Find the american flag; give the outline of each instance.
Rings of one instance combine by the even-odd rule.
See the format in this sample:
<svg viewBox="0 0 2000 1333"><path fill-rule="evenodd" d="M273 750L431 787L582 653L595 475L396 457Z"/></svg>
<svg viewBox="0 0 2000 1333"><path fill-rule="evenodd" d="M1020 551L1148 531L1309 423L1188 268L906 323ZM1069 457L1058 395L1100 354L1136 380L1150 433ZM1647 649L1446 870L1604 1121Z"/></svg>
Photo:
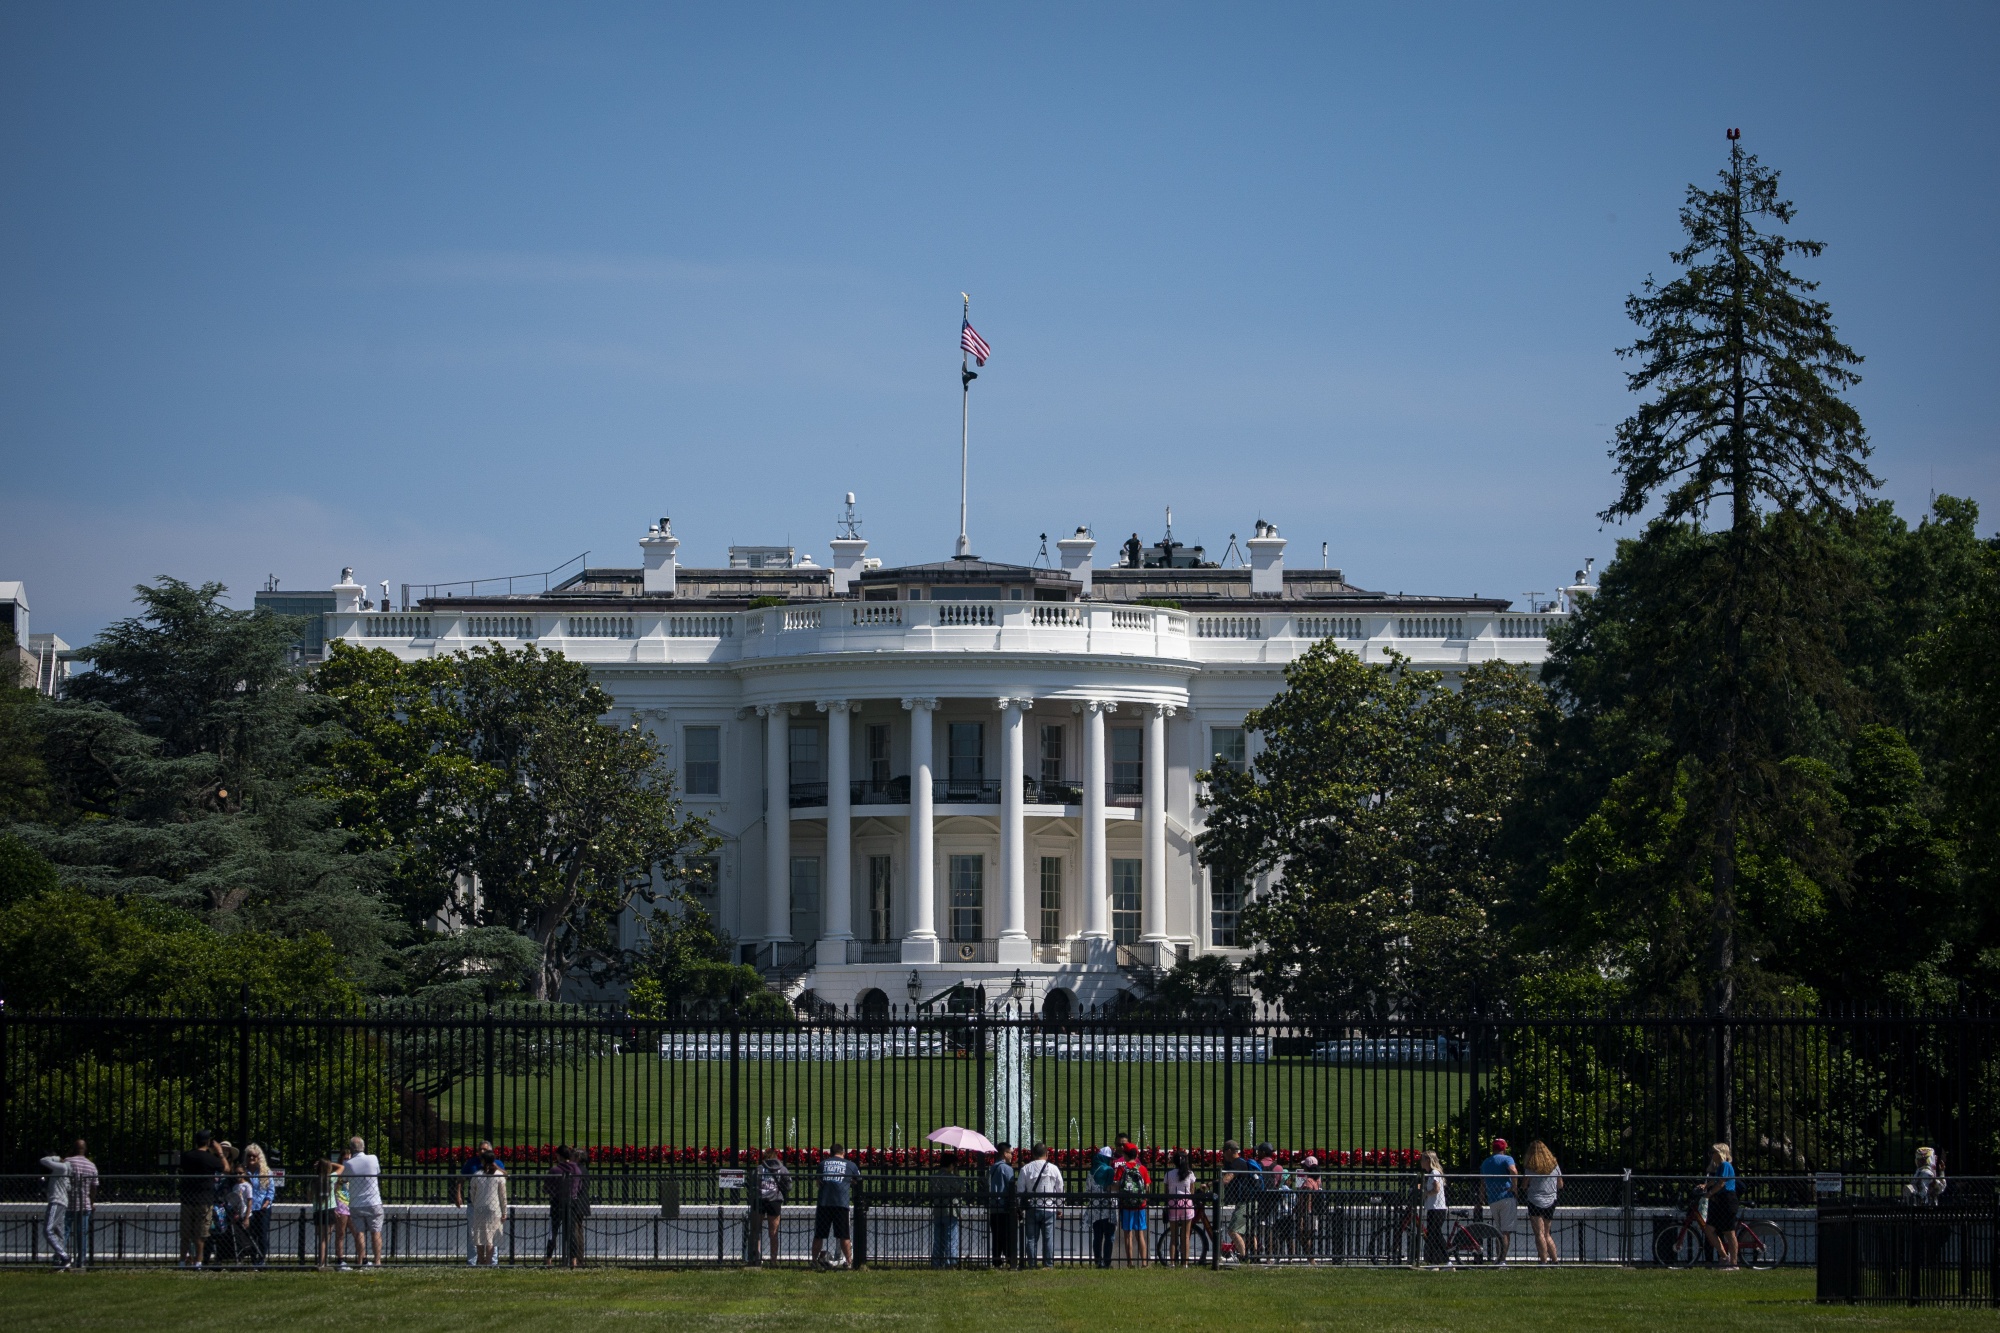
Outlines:
<svg viewBox="0 0 2000 1333"><path fill-rule="evenodd" d="M963 350L973 356L977 364L983 367L990 354L990 346L967 321L962 324L961 346Z"/></svg>

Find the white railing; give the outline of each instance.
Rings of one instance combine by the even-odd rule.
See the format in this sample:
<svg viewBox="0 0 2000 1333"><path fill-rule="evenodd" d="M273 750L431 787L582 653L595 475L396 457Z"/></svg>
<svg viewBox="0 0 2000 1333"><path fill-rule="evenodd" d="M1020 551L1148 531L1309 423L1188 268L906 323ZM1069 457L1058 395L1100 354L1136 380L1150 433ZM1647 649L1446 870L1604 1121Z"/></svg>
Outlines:
<svg viewBox="0 0 2000 1333"><path fill-rule="evenodd" d="M636 637L636 618L628 616L574 616L567 618L567 637L586 638L630 639Z"/></svg>
<svg viewBox="0 0 2000 1333"><path fill-rule="evenodd" d="M1301 615L1294 619L1296 635L1301 638L1317 639L1330 638L1358 640L1366 637L1361 617L1345 616Z"/></svg>
<svg viewBox="0 0 2000 1333"><path fill-rule="evenodd" d="M466 637L488 639L531 639L536 637L533 618L525 616L471 616L466 619Z"/></svg>
<svg viewBox="0 0 2000 1333"><path fill-rule="evenodd" d="M1545 639L1549 628L1558 618L1553 616L1531 615L1506 615L1496 618L1496 635L1501 638L1518 639Z"/></svg>
<svg viewBox="0 0 2000 1333"><path fill-rule="evenodd" d="M1196 618L1196 637L1215 639L1235 639L1256 640L1264 637L1262 616L1250 615L1204 615Z"/></svg>
<svg viewBox="0 0 2000 1333"><path fill-rule="evenodd" d="M782 629L786 631L816 630L822 627L822 609L815 607L810 608L786 608L783 612Z"/></svg>
<svg viewBox="0 0 2000 1333"><path fill-rule="evenodd" d="M431 629L432 621L430 616L376 615L363 618L363 636L370 638L429 639L433 637Z"/></svg>
<svg viewBox="0 0 2000 1333"><path fill-rule="evenodd" d="M674 615L666 618L666 636L672 638L734 638L735 622L733 616L717 614L703 615Z"/></svg>
<svg viewBox="0 0 2000 1333"><path fill-rule="evenodd" d="M996 622L996 609L992 604L965 602L940 602L934 604L936 613L936 624L940 626L993 626Z"/></svg>
<svg viewBox="0 0 2000 1333"><path fill-rule="evenodd" d="M1150 611L1143 609L1121 608L1113 607L1111 611L1111 625L1113 629L1148 630L1152 628L1152 619Z"/></svg>
<svg viewBox="0 0 2000 1333"><path fill-rule="evenodd" d="M1082 625L1082 608L1074 604L1034 604L1031 609L1031 625L1038 627L1077 627Z"/></svg>
<svg viewBox="0 0 2000 1333"><path fill-rule="evenodd" d="M1397 620L1397 637L1408 639L1465 639L1463 617L1402 617Z"/></svg>
<svg viewBox="0 0 2000 1333"><path fill-rule="evenodd" d="M850 608L852 626L900 626L904 625L903 606L899 603L863 603Z"/></svg>

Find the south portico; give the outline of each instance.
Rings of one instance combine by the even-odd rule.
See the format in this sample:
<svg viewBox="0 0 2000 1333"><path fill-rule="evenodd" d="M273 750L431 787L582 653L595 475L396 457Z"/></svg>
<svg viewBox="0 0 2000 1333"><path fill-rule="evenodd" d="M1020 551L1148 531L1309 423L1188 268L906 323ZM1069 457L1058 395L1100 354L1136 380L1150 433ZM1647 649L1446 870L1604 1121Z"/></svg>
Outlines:
<svg viewBox="0 0 2000 1333"><path fill-rule="evenodd" d="M898 1004L913 973L927 995L968 977L1021 974L1037 996L1067 975L1070 990L1107 999L1122 962L1167 966L1191 936L1168 925L1168 726L1187 706L1187 663L1135 663L1130 683L1107 681L1103 663L1088 664L1089 681L1063 681L1043 660L1018 673L995 672L990 658L969 673L961 660L917 672L937 693L887 692L885 680L857 680L845 690L819 665L811 697L786 697L782 671L744 682L746 695L767 695L742 709L764 729L763 921L743 932L765 966L810 968L802 983L820 999L843 1004L892 982ZM1118 759L1108 732L1118 725Z"/></svg>

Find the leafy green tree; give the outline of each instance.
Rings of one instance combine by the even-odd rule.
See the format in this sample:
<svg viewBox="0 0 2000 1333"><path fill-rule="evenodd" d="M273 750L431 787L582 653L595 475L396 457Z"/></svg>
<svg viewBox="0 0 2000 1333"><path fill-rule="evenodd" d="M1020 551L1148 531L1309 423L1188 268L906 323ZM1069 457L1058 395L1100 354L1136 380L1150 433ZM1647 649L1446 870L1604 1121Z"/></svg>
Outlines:
<svg viewBox="0 0 2000 1333"><path fill-rule="evenodd" d="M1702 879L1710 917L1706 988L1714 1012L1730 1011L1745 967L1739 926L1746 830L1787 822L1782 766L1800 711L1835 706L1844 681L1830 649L1826 549L1807 513L1838 511L1876 486L1864 462L1870 450L1858 415L1840 394L1857 383L1859 358L1835 333L1829 308L1788 265L1794 257L1817 257L1821 243L1789 238L1773 228L1792 222L1794 209L1778 192L1778 177L1732 140L1729 162L1714 190L1690 186L1680 219L1687 241L1671 258L1683 272L1663 285L1649 280L1626 304L1642 335L1620 353L1638 362L1627 383L1647 400L1619 427L1613 454L1623 484L1605 519L1635 518L1660 506L1648 541L1675 544L1690 561L1664 592L1676 605L1656 628L1650 678L1633 682L1659 696L1649 711L1669 754L1653 764L1649 800L1659 805L1672 793L1687 804L1685 874ZM1687 541L1673 529L1696 525L1726 502L1728 523L1712 540Z"/></svg>
<svg viewBox="0 0 2000 1333"><path fill-rule="evenodd" d="M1251 1017L1253 1007L1249 995L1238 993L1238 969L1222 955L1210 954L1179 960L1153 983L1144 998L1127 1012L1150 1018L1205 1020Z"/></svg>
<svg viewBox="0 0 2000 1333"><path fill-rule="evenodd" d="M40 700L38 693L0 675L0 825L41 816L48 802L46 767L40 753L40 734L35 720ZM12 663L15 640L12 631L0 627L0 663Z"/></svg>
<svg viewBox="0 0 2000 1333"><path fill-rule="evenodd" d="M1278 882L1246 908L1242 925L1257 951L1244 966L1261 992L1297 1016L1456 1010L1499 1001L1510 976L1510 949L1500 921L1507 876L1501 849L1505 818L1534 759L1531 738L1546 707L1542 690L1520 669L1493 662L1468 669L1453 688L1440 673L1411 670L1401 661L1373 666L1323 642L1287 666L1285 690L1244 722L1263 744L1247 772L1205 774L1211 810L1197 846L1204 864L1245 877L1278 871Z"/></svg>
<svg viewBox="0 0 2000 1333"><path fill-rule="evenodd" d="M413 666L380 651L338 646L313 682L339 732L327 751L328 776L317 789L341 810L344 823L394 850L399 898L414 919L437 915L460 926L503 928L534 941L540 959L528 992L536 1000L554 1000L573 976L607 980L623 975L631 963L617 943L618 920L631 906L649 907L716 843L704 820L682 814L664 757L643 729L604 724L613 702L581 665L530 646L517 653L491 646Z"/></svg>

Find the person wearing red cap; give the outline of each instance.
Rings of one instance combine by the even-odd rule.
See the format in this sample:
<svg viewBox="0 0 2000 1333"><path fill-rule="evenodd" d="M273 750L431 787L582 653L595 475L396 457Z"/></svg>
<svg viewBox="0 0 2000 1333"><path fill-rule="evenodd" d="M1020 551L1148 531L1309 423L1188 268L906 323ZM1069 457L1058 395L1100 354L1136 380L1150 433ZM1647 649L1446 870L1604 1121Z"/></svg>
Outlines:
<svg viewBox="0 0 2000 1333"><path fill-rule="evenodd" d="M1508 1144L1505 1139L1496 1137L1492 1142L1492 1154L1480 1165L1485 1201L1492 1214L1492 1224L1497 1232L1501 1264L1507 1263L1512 1232L1517 1220L1519 1172L1515 1161L1507 1152Z"/></svg>

